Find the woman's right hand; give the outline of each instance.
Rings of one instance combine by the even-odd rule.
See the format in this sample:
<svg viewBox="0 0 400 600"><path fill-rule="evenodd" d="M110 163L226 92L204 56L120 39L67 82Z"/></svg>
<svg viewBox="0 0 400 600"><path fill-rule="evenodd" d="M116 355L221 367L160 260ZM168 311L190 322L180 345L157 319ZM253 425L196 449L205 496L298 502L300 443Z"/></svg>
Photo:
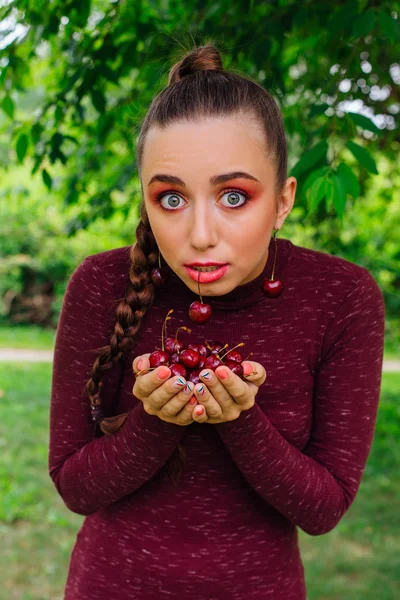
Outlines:
<svg viewBox="0 0 400 600"><path fill-rule="evenodd" d="M136 356L132 364L133 372L135 373L136 379L132 392L137 398L143 402L144 409L148 414L157 416L161 419L167 422L183 426L189 425L194 422L193 415L193 411L198 403L193 394L194 384L190 382L186 382L185 378L178 376L170 377L171 372L167 366L159 367L153 370L149 371L150 367L149 359L150 353ZM159 372L168 369L169 373L166 370L167 377L163 379L158 378ZM137 367L139 360L142 360L140 371ZM196 401L192 404L188 404L192 397ZM179 380L184 383L182 385L176 385Z"/></svg>

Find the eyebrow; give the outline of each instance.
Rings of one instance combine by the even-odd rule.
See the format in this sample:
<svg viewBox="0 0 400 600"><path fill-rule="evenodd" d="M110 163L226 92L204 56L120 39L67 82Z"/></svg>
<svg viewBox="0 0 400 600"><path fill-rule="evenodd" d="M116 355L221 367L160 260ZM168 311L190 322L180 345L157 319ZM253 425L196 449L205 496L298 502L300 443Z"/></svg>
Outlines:
<svg viewBox="0 0 400 600"><path fill-rule="evenodd" d="M252 175L246 172L240 171L235 171L229 173L218 175L212 176L209 181L211 185L216 185L227 182L227 181L240 178L252 180L260 183L258 179ZM183 187L187 187L186 186L183 180L176 176L164 174L155 174L149 181L148 188L153 182L158 181L174 185L179 185Z"/></svg>

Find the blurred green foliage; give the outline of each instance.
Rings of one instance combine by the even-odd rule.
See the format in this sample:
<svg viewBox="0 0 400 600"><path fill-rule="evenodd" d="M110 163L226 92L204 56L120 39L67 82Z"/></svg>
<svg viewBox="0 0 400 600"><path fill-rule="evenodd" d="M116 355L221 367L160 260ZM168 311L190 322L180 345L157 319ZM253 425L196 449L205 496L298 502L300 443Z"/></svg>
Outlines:
<svg viewBox="0 0 400 600"><path fill-rule="evenodd" d="M384 291L389 316L399 312L400 252L395 232L399 225L400 178L398 160L400 147L398 116L400 109L400 1L340 0L334 3L287 0L258 1L143 0L139 2L116 0L52 0L13 0L0 6L0 158L3 168L0 198L0 315L7 316L13 294L28 294L29 282L51 282L55 325L68 276L86 255L133 242L141 193L136 171L135 144L140 125L152 98L166 86L170 67L195 45L212 42L221 50L224 66L255 78L273 94L282 110L289 144L289 170L298 180L295 206L281 234L299 244L342 256L369 268Z"/></svg>

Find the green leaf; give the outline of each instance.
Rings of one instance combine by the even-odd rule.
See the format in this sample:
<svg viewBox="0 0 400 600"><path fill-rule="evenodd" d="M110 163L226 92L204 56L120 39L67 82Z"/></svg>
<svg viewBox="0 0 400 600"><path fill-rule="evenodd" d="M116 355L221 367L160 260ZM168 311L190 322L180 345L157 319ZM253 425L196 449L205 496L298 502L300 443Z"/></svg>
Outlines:
<svg viewBox="0 0 400 600"><path fill-rule="evenodd" d="M348 165L344 163L339 163L337 170L337 175L342 182L343 185L346 190L346 192L354 198L357 198L360 194L360 186L357 178L354 173Z"/></svg>
<svg viewBox="0 0 400 600"><path fill-rule="evenodd" d="M102 91L98 89L93 89L92 88L91 93L92 102L94 106L99 113L103 113L105 110L106 106L106 102L105 97Z"/></svg>
<svg viewBox="0 0 400 600"><path fill-rule="evenodd" d="M11 97L7 95L3 98L1 106L4 112L12 119L14 118L14 107L15 109L14 103Z"/></svg>
<svg viewBox="0 0 400 600"><path fill-rule="evenodd" d="M377 167L375 161L369 152L363 147L351 141L347 141L346 145L352 153L353 155L360 164L370 172L374 174L378 174Z"/></svg>
<svg viewBox="0 0 400 600"><path fill-rule="evenodd" d="M310 214L316 211L321 201L326 194L326 190L327 180L325 176L321 176L314 180L314 181L308 190L307 193L309 204L309 212Z"/></svg>
<svg viewBox="0 0 400 600"><path fill-rule="evenodd" d="M398 20L393 19L390 15L380 9L378 15L380 30L380 34L384 37L386 37L389 41L394 42L398 39L400 39L400 26Z"/></svg>
<svg viewBox="0 0 400 600"><path fill-rule="evenodd" d="M352 35L356 37L363 37L370 33L373 29L375 25L375 15L374 10L371 6L370 8L360 15L355 21L353 25L352 31Z"/></svg>
<svg viewBox="0 0 400 600"><path fill-rule="evenodd" d="M52 177L51 177L46 169L43 169L42 173L42 177L45 184L48 189L51 190L53 182Z"/></svg>
<svg viewBox="0 0 400 600"><path fill-rule="evenodd" d="M361 114L352 112L347 112L347 114L354 122L358 126L371 132L381 134L381 130L367 117Z"/></svg>
<svg viewBox="0 0 400 600"><path fill-rule="evenodd" d="M291 176L298 177L302 173L307 171L317 163L322 158L327 155L328 146L327 142L324 140L317 144L310 150L305 153L296 164L293 168L290 174Z"/></svg>
<svg viewBox="0 0 400 600"><path fill-rule="evenodd" d="M324 113L329 107L329 105L325 103L321 103L323 104L314 104L311 108L309 114L309 118L314 118L312 117L317 116Z"/></svg>
<svg viewBox="0 0 400 600"><path fill-rule="evenodd" d="M302 192L306 192L316 179L325 176L328 170L329 170L329 166L325 166L321 168L313 171L312 171L308 176L302 187Z"/></svg>
<svg viewBox="0 0 400 600"><path fill-rule="evenodd" d="M333 180L333 195L332 200L337 213L341 220L343 220L343 218L346 202L346 196L347 198L346 190L343 184L341 179L338 177L336 173L333 173L332 182Z"/></svg>
<svg viewBox="0 0 400 600"><path fill-rule="evenodd" d="M334 187L333 179L331 177L327 178L326 187L326 204L328 209L333 205Z"/></svg>
<svg viewBox="0 0 400 600"><path fill-rule="evenodd" d="M42 125L38 122L37 122L32 126L31 131L31 137L34 144L38 143L40 139L43 129Z"/></svg>
<svg viewBox="0 0 400 600"><path fill-rule="evenodd" d="M18 137L16 145L16 151L18 160L22 165L24 158L25 158L28 146L28 137L26 133L23 133Z"/></svg>

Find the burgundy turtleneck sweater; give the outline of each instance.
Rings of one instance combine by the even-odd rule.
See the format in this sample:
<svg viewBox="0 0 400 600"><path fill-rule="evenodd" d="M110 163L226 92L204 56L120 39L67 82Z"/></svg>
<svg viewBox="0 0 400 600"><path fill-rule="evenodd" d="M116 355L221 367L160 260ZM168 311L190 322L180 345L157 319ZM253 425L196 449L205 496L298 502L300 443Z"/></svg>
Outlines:
<svg viewBox="0 0 400 600"><path fill-rule="evenodd" d="M304 600L306 596L304 573L299 550L297 526L312 536L323 535L335 527L354 501L371 448L376 421L382 372L385 308L382 292L368 270L339 257L297 246L287 239L279 238L275 278L283 280L285 287L278 299L267 298L259 286L265 277L271 278L275 250L272 237L263 274L223 296L202 298L214 308L211 319L200 325L189 320L188 307L197 297L169 267L169 284L157 292L155 302L145 315L133 350L125 353L123 363L105 373L101 396L106 416L130 411L128 418L114 437L94 431L88 398L82 393L95 357L94 349L106 345L114 328L114 313L129 278L129 245L87 257L72 274L64 298L55 341L50 416L49 475L69 511L85 516L73 547L65 588L65 600ZM180 339L188 341L218 340L233 346L244 341L243 353L264 366L268 377L257 393L254 406L233 421L215 425L195 422L185 427L165 422L145 412L142 403L131 393L135 382L131 364L135 356L153 351L160 344L163 321L171 307L175 310L168 324L168 336L184 325L192 329L191 335L181 330ZM176 489L165 476L165 463L179 442L186 448L187 467Z"/></svg>

